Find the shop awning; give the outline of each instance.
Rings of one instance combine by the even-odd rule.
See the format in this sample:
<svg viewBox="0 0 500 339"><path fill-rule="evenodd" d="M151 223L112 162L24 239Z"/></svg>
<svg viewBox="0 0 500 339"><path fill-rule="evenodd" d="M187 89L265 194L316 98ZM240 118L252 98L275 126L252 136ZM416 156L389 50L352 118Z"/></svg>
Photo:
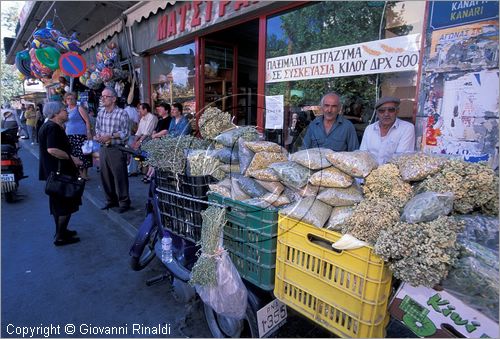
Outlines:
<svg viewBox="0 0 500 339"><path fill-rule="evenodd" d="M136 22L140 22L144 19L146 19L152 14L156 14L160 10L162 10L166 8L168 4L174 5L176 1L170 1L163 0L159 1L142 1L136 5L135 5L124 12L127 17L126 27L132 26Z"/></svg>
<svg viewBox="0 0 500 339"><path fill-rule="evenodd" d="M121 31L123 27L123 21L119 18L118 18L88 39L81 43L80 48L85 51L91 48L112 36L116 33Z"/></svg>

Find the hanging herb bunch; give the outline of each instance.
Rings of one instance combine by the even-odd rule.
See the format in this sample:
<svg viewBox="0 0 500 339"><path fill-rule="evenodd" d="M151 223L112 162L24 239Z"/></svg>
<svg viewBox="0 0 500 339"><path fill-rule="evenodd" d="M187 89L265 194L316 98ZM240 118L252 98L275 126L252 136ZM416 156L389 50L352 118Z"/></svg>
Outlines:
<svg viewBox="0 0 500 339"><path fill-rule="evenodd" d="M191 274L191 279L189 282L192 286L196 285L205 286L217 286L217 257L219 257L221 248L222 231L226 222L225 209L214 206L209 206L205 211L201 212L202 220L201 237L198 243L201 247L198 260L193 267Z"/></svg>
<svg viewBox="0 0 500 339"><path fill-rule="evenodd" d="M172 137L168 135L161 138L151 140L143 145L142 149L148 153L148 159L144 162L148 165L161 170L170 171L174 173L184 174L186 166L186 154L185 150L190 150L197 149L206 150L210 147L210 142L188 135L184 135L177 137Z"/></svg>

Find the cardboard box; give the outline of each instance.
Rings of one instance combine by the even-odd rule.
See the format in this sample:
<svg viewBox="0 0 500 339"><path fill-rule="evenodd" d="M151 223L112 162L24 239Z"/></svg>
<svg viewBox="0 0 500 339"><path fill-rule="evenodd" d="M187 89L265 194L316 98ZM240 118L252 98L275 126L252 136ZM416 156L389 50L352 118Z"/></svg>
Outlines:
<svg viewBox="0 0 500 339"><path fill-rule="evenodd" d="M437 291L433 289L421 286L416 287L403 283L398 290L393 299L389 307L389 311L392 317L402 322L407 327L420 337L449 338L453 337L482 338L488 337L497 338L499 334L499 324L464 303L446 291Z"/></svg>

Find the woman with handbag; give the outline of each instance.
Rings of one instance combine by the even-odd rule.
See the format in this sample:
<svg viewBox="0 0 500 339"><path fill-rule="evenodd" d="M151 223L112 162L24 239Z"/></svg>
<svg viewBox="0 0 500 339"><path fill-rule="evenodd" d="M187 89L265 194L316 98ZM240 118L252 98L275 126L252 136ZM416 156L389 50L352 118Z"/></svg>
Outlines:
<svg viewBox="0 0 500 339"><path fill-rule="evenodd" d="M49 120L40 127L39 142L40 161L39 164L39 180L48 180L52 172L58 172L76 178L79 173L77 166L83 163L76 157L71 156L71 146L64 129L64 124L68 119L68 113L65 107L59 102L48 102L43 109L44 116ZM75 236L78 232L67 229L72 213L78 211L81 204L81 195L69 198L52 193L49 197L50 214L53 215L56 227L56 232L54 241L54 245L59 246L75 243L81 240Z"/></svg>
<svg viewBox="0 0 500 339"><path fill-rule="evenodd" d="M71 155L78 158L82 161L82 165L80 167L80 175L84 180L88 180L88 168L92 167L92 158L91 154L83 154L82 147L85 141L92 140L92 130L89 116L85 108L77 105L76 94L72 92L69 92L64 95L64 99L68 110L68 120L65 126L67 135L71 145Z"/></svg>

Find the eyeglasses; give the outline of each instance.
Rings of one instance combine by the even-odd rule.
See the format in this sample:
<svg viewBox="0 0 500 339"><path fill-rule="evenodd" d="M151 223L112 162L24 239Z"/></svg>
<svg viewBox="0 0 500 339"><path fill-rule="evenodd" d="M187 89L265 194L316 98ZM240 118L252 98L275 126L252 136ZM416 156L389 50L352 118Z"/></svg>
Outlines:
<svg viewBox="0 0 500 339"><path fill-rule="evenodd" d="M396 112L398 108L396 107L389 107L385 108L381 108L377 109L377 113L383 114L383 113L387 112L391 113L395 113Z"/></svg>
<svg viewBox="0 0 500 339"><path fill-rule="evenodd" d="M108 98L112 98L115 96L102 95L102 98L106 99Z"/></svg>

